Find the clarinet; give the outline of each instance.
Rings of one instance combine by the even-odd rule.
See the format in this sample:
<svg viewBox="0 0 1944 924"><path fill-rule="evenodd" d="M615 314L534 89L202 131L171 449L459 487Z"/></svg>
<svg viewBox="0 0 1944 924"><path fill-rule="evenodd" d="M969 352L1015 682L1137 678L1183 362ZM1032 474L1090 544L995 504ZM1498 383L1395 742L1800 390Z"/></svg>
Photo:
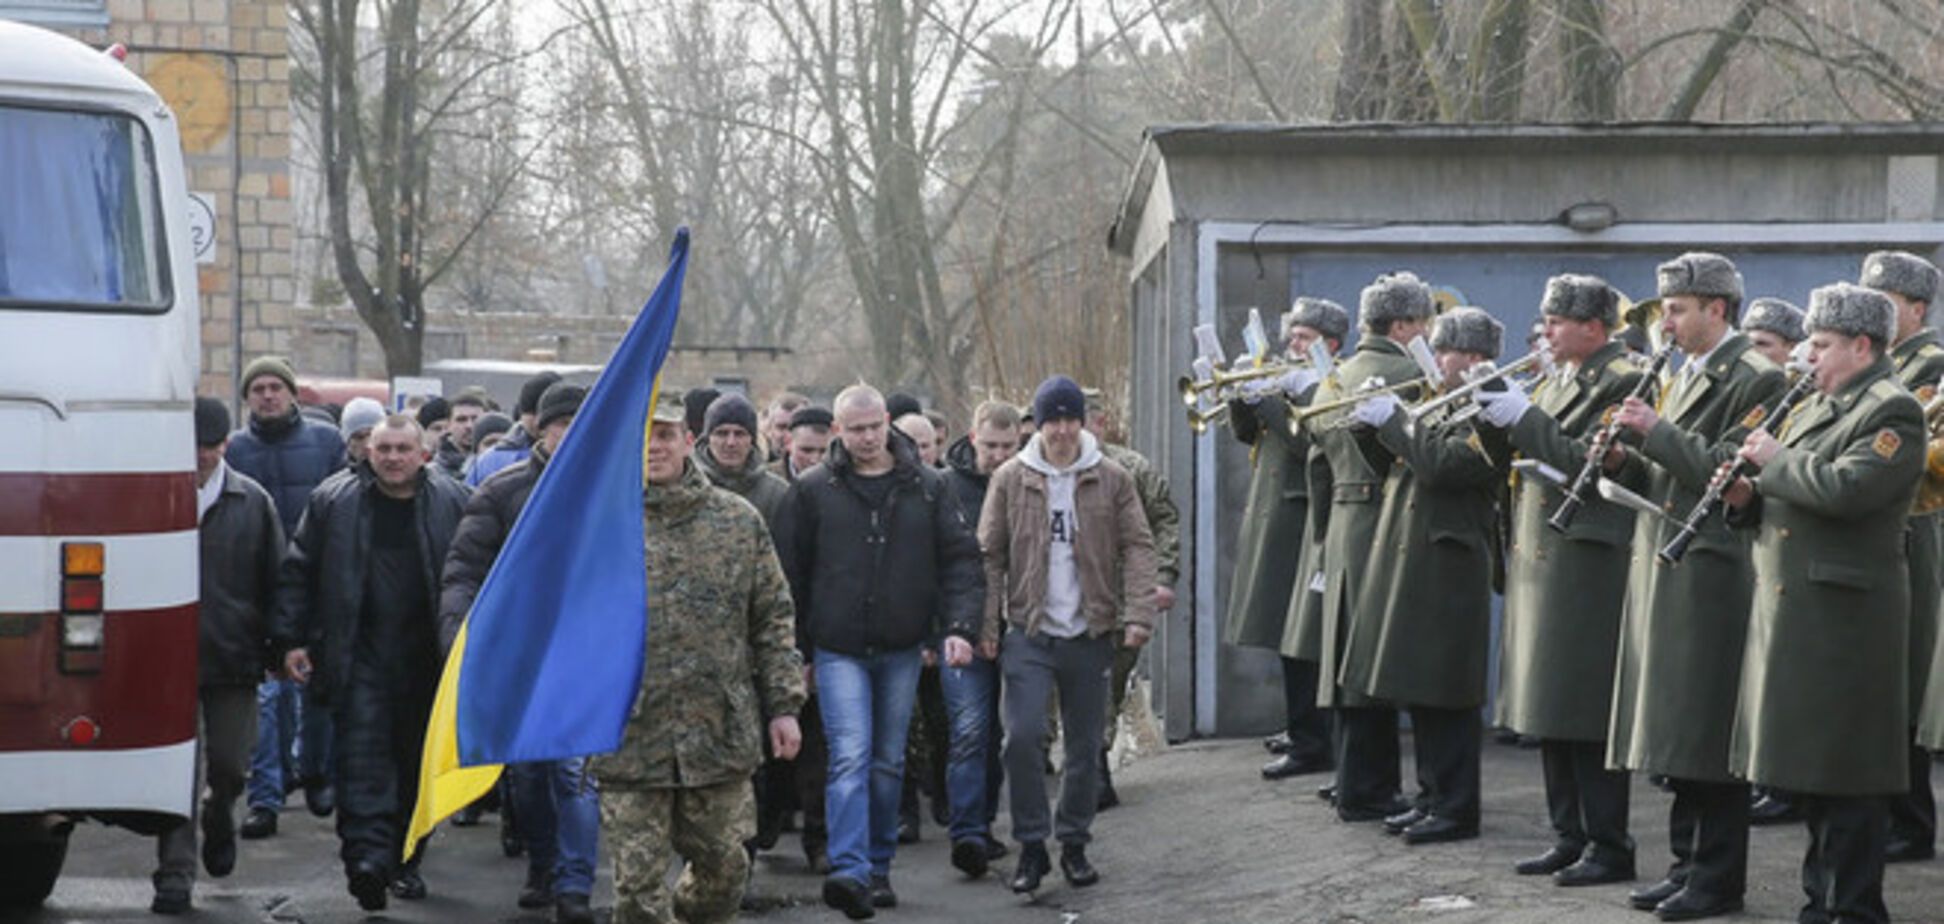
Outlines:
<svg viewBox="0 0 1944 924"><path fill-rule="evenodd" d="M1728 486L1748 472L1749 464L1746 459L1738 456L1721 467L1710 481L1705 492L1685 519L1678 531L1656 555L1662 563L1673 564L1680 562L1704 521L1721 509ZM1795 406L1813 389L1815 382L1813 375L1803 374L1784 393L1771 413L1757 430L1767 432L1767 421L1785 419Z"/></svg>
<svg viewBox="0 0 1944 924"><path fill-rule="evenodd" d="M1570 525L1598 477L1600 466L1613 440L1617 437L1619 426L1617 419L1603 425L1595 434L1585 462L1567 491L1560 505L1549 520L1548 525L1557 532L1565 532ZM1644 400L1648 392L1658 381L1670 358L1674 346L1671 341L1654 353L1647 372L1629 394L1629 398Z"/></svg>

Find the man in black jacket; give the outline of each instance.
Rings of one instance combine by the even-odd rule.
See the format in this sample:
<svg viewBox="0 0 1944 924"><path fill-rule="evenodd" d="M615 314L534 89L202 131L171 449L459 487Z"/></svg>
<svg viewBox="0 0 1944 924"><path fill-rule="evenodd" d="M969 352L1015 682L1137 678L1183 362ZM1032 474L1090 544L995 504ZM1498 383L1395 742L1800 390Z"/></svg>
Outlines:
<svg viewBox="0 0 1944 924"><path fill-rule="evenodd" d="M971 641L984 604L978 543L936 470L920 462L914 442L891 427L883 396L861 384L840 392L834 407L839 440L823 464L800 475L781 505L773 527L779 554L796 603L798 636L817 695L829 750L825 813L833 871L822 888L825 901L854 919L871 918L875 908L896 905L888 874L895 850L905 741L924 644L946 633L946 665L961 668L973 658Z"/></svg>
<svg viewBox="0 0 1944 924"><path fill-rule="evenodd" d="M440 570L466 501L465 487L427 470L417 421L396 414L372 430L368 461L329 478L313 492L283 561L272 641L292 679L307 685L314 700L330 710L336 728L335 771L340 788L337 827L350 890L365 911L385 908L387 886L402 898L424 898L425 887L414 862L397 868L407 822L415 802L423 738L441 668L437 617Z"/></svg>
<svg viewBox="0 0 1944 924"><path fill-rule="evenodd" d="M203 837L202 862L211 876L221 878L233 871L236 858L235 802L243 792L256 735L256 686L266 667L269 614L274 605L283 532L270 496L256 482L224 463L230 420L223 402L202 396L195 402L197 504L199 523L199 666L200 748L207 794L198 811ZM187 820L160 836L151 910L161 915L187 912L195 873L196 828Z"/></svg>

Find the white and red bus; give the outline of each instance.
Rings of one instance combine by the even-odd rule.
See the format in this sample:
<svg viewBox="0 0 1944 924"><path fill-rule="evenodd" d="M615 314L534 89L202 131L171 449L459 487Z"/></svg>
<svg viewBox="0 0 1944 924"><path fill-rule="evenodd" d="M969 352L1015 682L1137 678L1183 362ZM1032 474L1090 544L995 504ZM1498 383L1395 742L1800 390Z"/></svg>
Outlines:
<svg viewBox="0 0 1944 924"><path fill-rule="evenodd" d="M0 910L39 904L54 886L74 821L91 817L150 833L190 815L194 784L198 573L192 408L199 364L197 280L188 233L188 201L176 122L162 99L116 58L53 32L0 20Z"/></svg>

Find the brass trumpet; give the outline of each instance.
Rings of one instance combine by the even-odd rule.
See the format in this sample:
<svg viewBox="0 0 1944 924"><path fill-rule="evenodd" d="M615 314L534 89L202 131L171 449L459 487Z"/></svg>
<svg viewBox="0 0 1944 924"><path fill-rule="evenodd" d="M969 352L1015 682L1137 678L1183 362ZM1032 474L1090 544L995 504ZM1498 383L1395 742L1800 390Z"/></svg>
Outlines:
<svg viewBox="0 0 1944 924"><path fill-rule="evenodd" d="M1455 412L1453 420L1462 419L1476 412L1476 403L1471 397L1488 384L1550 366L1550 352L1541 348L1503 367L1495 367L1488 361L1474 368L1484 368L1482 372L1462 385L1431 399L1409 407L1406 411L1410 423L1415 424L1427 417L1453 407L1462 401L1470 406Z"/></svg>
<svg viewBox="0 0 1944 924"><path fill-rule="evenodd" d="M1200 412L1202 399L1208 396L1220 401L1232 397L1233 388L1243 383L1280 376L1293 369L1308 366L1307 362L1286 362L1276 361L1240 371L1227 371L1217 368L1206 378L1183 376L1178 379L1177 385L1182 401L1191 410L1191 418L1196 413L1203 413L1212 417L1214 412Z"/></svg>
<svg viewBox="0 0 1944 924"><path fill-rule="evenodd" d="M1420 393L1433 387L1433 383L1423 379L1414 379L1409 381L1369 388L1327 401L1292 409L1289 416L1291 429L1295 429L1310 418L1353 407L1365 399L1384 394L1400 394L1407 390Z"/></svg>
<svg viewBox="0 0 1944 924"><path fill-rule="evenodd" d="M1192 433L1198 436L1202 435L1212 426L1223 425L1229 422L1229 405L1224 402L1206 410L1198 406L1190 407L1187 412L1187 424Z"/></svg>

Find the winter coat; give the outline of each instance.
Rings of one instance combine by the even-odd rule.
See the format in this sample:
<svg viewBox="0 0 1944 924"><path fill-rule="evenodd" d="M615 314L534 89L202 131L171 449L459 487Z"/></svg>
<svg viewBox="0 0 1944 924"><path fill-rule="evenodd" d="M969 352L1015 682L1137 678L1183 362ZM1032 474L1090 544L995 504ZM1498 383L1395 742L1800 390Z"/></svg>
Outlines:
<svg viewBox="0 0 1944 924"><path fill-rule="evenodd" d="M740 470L726 471L715 459L708 443L702 440L696 447L692 457L695 464L715 487L729 491L749 501L763 516L765 523L774 522L776 510L789 490L789 482L770 473L763 455L752 448Z"/></svg>
<svg viewBox="0 0 1944 924"><path fill-rule="evenodd" d="M1235 565L1229 591L1224 640L1227 644L1275 650L1281 645L1297 575L1309 500L1306 465L1309 443L1307 434L1291 434L1288 429L1289 403L1278 394L1250 403L1239 399L1229 402L1231 430L1237 439L1250 447L1251 477L1249 492L1235 546Z"/></svg>
<svg viewBox="0 0 1944 924"><path fill-rule="evenodd" d="M275 607L280 562L285 536L269 493L246 475L226 467L220 495L200 521L199 672L201 686L253 685L262 680L265 669L273 667L269 644L270 620Z"/></svg>
<svg viewBox="0 0 1944 924"><path fill-rule="evenodd" d="M475 456L465 478L467 486L477 487L499 471L523 460L529 456L536 444L534 438L523 426L515 425L508 432L504 439L486 453Z"/></svg>
<svg viewBox="0 0 1944 924"><path fill-rule="evenodd" d="M231 434L225 458L227 464L257 482L271 497L286 535L292 534L314 488L346 465L346 449L341 435L335 427L303 417L294 407L288 415L268 421L250 417L246 427Z"/></svg>
<svg viewBox="0 0 1944 924"><path fill-rule="evenodd" d="M976 462L976 450L968 436L961 436L947 448L944 482L966 522L976 528L982 509L991 474L978 472Z"/></svg>
<svg viewBox="0 0 1944 924"><path fill-rule="evenodd" d="M858 657L916 647L944 633L975 639L983 601L978 545L971 528L944 489L943 474L921 462L911 438L887 427L888 449L894 456L893 483L882 507L873 508L854 482L858 477L841 442L834 442L824 462L802 473L789 489L772 523L777 549L796 604L798 641L806 657L819 648Z"/></svg>
<svg viewBox="0 0 1944 924"><path fill-rule="evenodd" d="M1908 518L1906 540L1910 577L1910 643L1908 647L1911 720L1915 725L1926 701L1933 658L1940 653L1939 607L1944 604L1944 527L1944 514L1933 512ZM1936 395L1940 379L1944 377L1944 347L1940 347L1938 331L1926 327L1890 350L1896 379L1923 404Z"/></svg>
<svg viewBox="0 0 1944 924"><path fill-rule="evenodd" d="M501 470L478 486L467 500L443 564L439 596L439 638L443 650L449 650L484 581L550 458L543 448L536 447L529 457Z"/></svg>
<svg viewBox="0 0 1944 924"><path fill-rule="evenodd" d="M1124 469L1133 479L1152 540L1157 586L1175 587L1179 579L1180 516L1165 478L1147 458L1131 448L1101 441L1099 447L1101 453Z"/></svg>

